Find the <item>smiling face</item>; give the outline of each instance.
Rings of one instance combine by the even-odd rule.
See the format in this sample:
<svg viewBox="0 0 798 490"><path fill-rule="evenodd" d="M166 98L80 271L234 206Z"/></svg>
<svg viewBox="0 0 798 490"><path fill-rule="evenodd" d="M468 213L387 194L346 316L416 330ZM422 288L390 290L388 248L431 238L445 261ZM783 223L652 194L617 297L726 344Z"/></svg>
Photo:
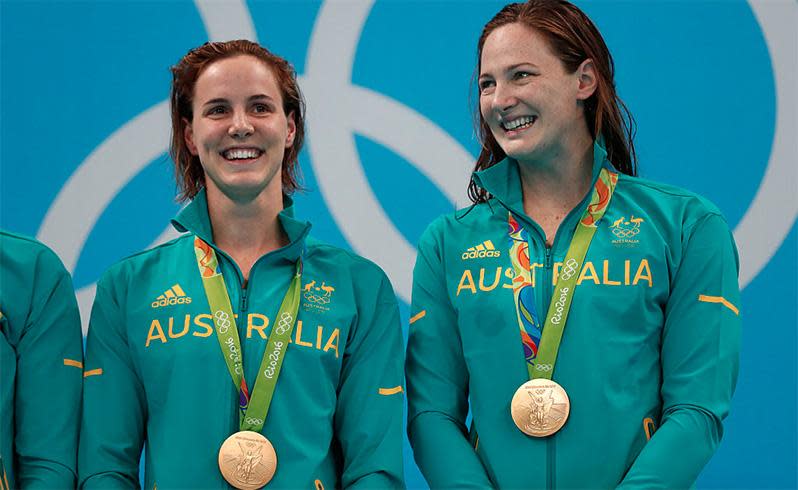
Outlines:
<svg viewBox="0 0 798 490"><path fill-rule="evenodd" d="M499 145L508 156L522 162L551 162L570 152L581 142L590 137L581 103L592 95L596 87L592 62L586 59L574 73L568 73L543 36L535 30L520 23L511 23L495 29L486 39L481 53L479 82L481 115Z"/></svg>
<svg viewBox="0 0 798 490"><path fill-rule="evenodd" d="M285 151L292 145L296 131L293 114L285 115L280 89L272 71L267 64L252 56L244 55L219 60L212 63L197 78L193 96L193 117L186 125L184 133L185 142L192 155L198 156L205 175L205 184L210 194L218 191L235 200L252 199L264 192L281 194L281 168Z"/></svg>

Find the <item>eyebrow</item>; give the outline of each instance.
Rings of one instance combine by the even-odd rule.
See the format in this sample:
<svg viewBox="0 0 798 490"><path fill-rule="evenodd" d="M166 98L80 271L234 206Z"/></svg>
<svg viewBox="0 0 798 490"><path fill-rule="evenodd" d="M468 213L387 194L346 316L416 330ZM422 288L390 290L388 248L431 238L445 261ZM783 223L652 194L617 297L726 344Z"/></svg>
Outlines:
<svg viewBox="0 0 798 490"><path fill-rule="evenodd" d="M265 100L269 101L274 102L273 98L265 94L256 94L248 98L248 102L260 100ZM222 98L214 98L204 103L203 106L214 104L223 103L229 103L228 99Z"/></svg>
<svg viewBox="0 0 798 490"><path fill-rule="evenodd" d="M540 68L536 65L532 63L528 62L520 62L522 63L517 63L509 66L502 71L508 72L516 69L522 66L528 65L529 66L536 69ZM492 76L489 74L483 73L479 75L480 79L487 76Z"/></svg>

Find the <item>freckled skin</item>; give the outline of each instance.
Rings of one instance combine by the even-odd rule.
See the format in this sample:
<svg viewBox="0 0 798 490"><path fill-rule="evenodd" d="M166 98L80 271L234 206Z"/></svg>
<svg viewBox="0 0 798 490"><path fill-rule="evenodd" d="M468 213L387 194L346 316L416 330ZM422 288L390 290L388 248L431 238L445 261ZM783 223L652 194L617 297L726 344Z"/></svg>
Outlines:
<svg viewBox="0 0 798 490"><path fill-rule="evenodd" d="M579 71L569 74L543 37L533 29L518 23L504 25L492 32L486 39L481 56L480 91L480 110L494 137L507 155L521 162L550 161L558 155L566 154L588 132L580 102L593 94L580 90ZM532 127L518 131L506 132L499 123L522 116L538 116Z"/></svg>

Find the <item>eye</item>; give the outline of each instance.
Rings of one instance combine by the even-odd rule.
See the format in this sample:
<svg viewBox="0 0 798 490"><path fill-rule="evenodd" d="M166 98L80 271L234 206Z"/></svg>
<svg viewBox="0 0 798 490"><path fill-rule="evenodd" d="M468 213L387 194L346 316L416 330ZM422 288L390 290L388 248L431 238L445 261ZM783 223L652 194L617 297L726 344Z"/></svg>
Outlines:
<svg viewBox="0 0 798 490"><path fill-rule="evenodd" d="M516 80L527 78L532 76L532 73L525 71L518 71L513 74L513 78Z"/></svg>
<svg viewBox="0 0 798 490"><path fill-rule="evenodd" d="M495 86L495 82L493 80L489 79L484 79L479 81L479 89L482 94L486 94L487 93Z"/></svg>
<svg viewBox="0 0 798 490"><path fill-rule="evenodd" d="M263 103L257 103L253 105L253 112L258 113L267 113L272 112L272 108L267 104Z"/></svg>
<svg viewBox="0 0 798 490"><path fill-rule="evenodd" d="M220 105L218 106L213 106L209 108L206 112L206 115L210 116L214 116L221 115L225 114L227 110L225 106Z"/></svg>

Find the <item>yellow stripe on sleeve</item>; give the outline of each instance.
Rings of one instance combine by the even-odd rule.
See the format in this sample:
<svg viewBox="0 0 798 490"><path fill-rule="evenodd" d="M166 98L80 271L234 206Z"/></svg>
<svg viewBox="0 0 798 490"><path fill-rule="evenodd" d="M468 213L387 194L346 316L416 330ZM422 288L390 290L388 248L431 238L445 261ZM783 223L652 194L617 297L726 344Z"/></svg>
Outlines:
<svg viewBox="0 0 798 490"><path fill-rule="evenodd" d="M409 323L410 324L412 324L426 315L426 310L423 310L418 313L410 318Z"/></svg>
<svg viewBox="0 0 798 490"><path fill-rule="evenodd" d="M379 388L378 392L379 392L380 395L391 395L403 392L403 388L401 386L397 386L393 388Z"/></svg>
<svg viewBox="0 0 798 490"><path fill-rule="evenodd" d="M734 305L724 298L719 296L699 295L698 297L698 301L712 303L718 303L730 309L734 314L739 316L739 310Z"/></svg>
<svg viewBox="0 0 798 490"><path fill-rule="evenodd" d="M90 371L85 371L83 376L86 378L91 376L102 375L103 371L101 367L97 369L89 370Z"/></svg>
<svg viewBox="0 0 798 490"><path fill-rule="evenodd" d="M65 358L63 360L63 364L66 366L70 366L82 369L83 367L83 363L79 361L71 359Z"/></svg>
<svg viewBox="0 0 798 490"><path fill-rule="evenodd" d="M643 426L646 436L646 441L650 440L656 430L656 425L652 417L647 417L643 419Z"/></svg>

